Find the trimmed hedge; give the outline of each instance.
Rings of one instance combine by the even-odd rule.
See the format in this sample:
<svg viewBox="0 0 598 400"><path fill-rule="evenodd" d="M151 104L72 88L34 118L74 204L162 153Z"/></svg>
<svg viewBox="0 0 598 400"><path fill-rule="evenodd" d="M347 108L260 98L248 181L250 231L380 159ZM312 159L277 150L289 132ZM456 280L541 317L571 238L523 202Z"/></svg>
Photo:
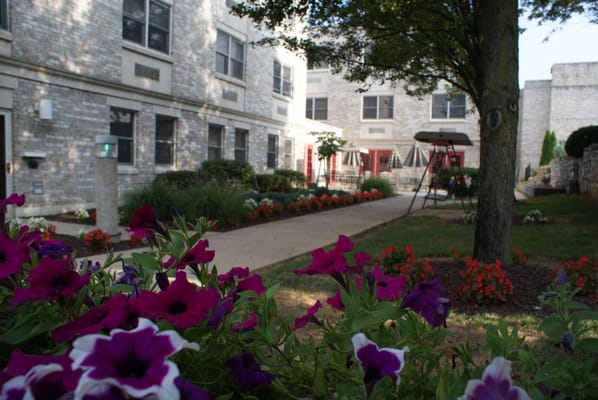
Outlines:
<svg viewBox="0 0 598 400"><path fill-rule="evenodd" d="M203 162L200 168L197 172L201 180L205 182L214 180L218 182L234 183L238 183L248 187L254 182L255 176L255 172L252 166L246 162L237 160L217 159L211 159Z"/></svg>
<svg viewBox="0 0 598 400"><path fill-rule="evenodd" d="M379 177L371 177L362 182L360 186L360 191L367 192L376 189L383 193L385 197L390 197L394 195L394 188L392 184L389 180Z"/></svg>
<svg viewBox="0 0 598 400"><path fill-rule="evenodd" d="M565 146L565 150L567 154L571 157L578 158L582 158L585 147L586 147L594 143L598 143L598 126L587 126L578 129L572 133L567 139Z"/></svg>

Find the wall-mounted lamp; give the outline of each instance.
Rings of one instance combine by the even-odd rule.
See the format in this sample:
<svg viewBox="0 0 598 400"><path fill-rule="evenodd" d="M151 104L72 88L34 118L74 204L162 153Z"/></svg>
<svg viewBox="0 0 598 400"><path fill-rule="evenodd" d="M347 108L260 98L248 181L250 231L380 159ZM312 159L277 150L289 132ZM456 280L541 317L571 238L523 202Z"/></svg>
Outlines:
<svg viewBox="0 0 598 400"><path fill-rule="evenodd" d="M51 120L52 118L52 100L46 99L41 99L35 106L35 110L38 111L38 115L41 120Z"/></svg>
<svg viewBox="0 0 598 400"><path fill-rule="evenodd" d="M45 152L24 152L22 156L23 159L27 160L27 164L29 168L33 169L37 169L38 167L39 162L42 161L47 158L47 153Z"/></svg>

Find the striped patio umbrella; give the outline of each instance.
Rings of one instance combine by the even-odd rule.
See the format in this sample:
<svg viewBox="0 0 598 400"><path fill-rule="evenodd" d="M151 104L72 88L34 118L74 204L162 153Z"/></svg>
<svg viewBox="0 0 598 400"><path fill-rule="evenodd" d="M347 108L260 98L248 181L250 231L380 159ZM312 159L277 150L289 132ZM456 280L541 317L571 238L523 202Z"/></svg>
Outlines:
<svg viewBox="0 0 598 400"><path fill-rule="evenodd" d="M408 167L425 167L428 163L428 159L424 150L416 143L411 146L403 164L403 166Z"/></svg>
<svg viewBox="0 0 598 400"><path fill-rule="evenodd" d="M398 150L395 149L392 153L390 158L389 159L387 167L390 169L399 169L403 167Z"/></svg>
<svg viewBox="0 0 598 400"><path fill-rule="evenodd" d="M355 167L361 167L363 163L359 149L352 146L346 150L344 150L345 153L343 157L343 165L345 165Z"/></svg>

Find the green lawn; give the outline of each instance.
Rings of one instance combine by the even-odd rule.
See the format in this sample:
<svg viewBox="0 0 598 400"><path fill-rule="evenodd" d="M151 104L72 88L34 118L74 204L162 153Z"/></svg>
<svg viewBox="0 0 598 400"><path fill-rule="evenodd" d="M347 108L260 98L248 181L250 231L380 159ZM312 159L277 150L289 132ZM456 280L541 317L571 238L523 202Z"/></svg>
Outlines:
<svg viewBox="0 0 598 400"><path fill-rule="evenodd" d="M585 255L591 258L598 258L598 203L579 196L561 195L551 195L518 202L514 207L513 248L522 250L531 260L541 261L550 260L557 262L578 258ZM475 226L458 223L454 220L431 216L423 216L415 214L406 217L372 232L352 239L355 243L355 251L359 252L363 251L375 256L391 244L398 246L412 245L417 257L451 257L451 246L455 246L468 255L472 253ZM294 261L259 271L263 276L273 282L280 282L283 286L316 290L329 287L329 279L298 279L291 271L308 265L311 258L305 257ZM522 219L529 211L537 208L550 221L546 224L522 224ZM310 286L302 288L302 283Z"/></svg>

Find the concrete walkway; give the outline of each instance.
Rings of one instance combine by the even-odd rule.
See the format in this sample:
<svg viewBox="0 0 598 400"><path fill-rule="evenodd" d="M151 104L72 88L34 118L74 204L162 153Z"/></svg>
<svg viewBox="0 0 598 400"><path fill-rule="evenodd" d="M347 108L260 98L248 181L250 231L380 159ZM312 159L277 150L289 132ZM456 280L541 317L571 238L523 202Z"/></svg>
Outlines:
<svg viewBox="0 0 598 400"><path fill-rule="evenodd" d="M413 192L403 192L393 197L291 218L224 232L209 232L202 237L209 240L209 248L215 250L214 264L218 267L219 273L224 273L236 266L248 266L253 269L262 268L303 255L311 253L314 249L335 243L340 234L351 236L358 234L399 218L405 215L413 198ZM54 222L57 228L57 234L77 235L83 225ZM422 209L423 193L415 199L412 212ZM104 262L105 255L90 256L90 260ZM142 252L144 248L137 248L132 252ZM119 253L126 256L130 251ZM83 227L88 231L94 227ZM123 231L123 236L126 237L127 233Z"/></svg>

